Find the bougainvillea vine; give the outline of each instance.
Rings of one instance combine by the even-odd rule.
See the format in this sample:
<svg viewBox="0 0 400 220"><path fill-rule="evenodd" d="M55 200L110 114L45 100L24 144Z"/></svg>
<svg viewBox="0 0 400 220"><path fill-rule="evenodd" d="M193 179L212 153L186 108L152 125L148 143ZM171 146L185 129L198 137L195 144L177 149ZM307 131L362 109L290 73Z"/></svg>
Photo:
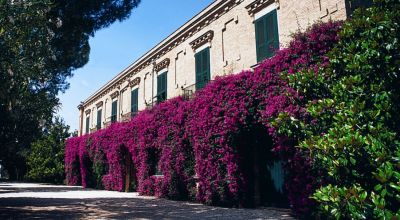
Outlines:
<svg viewBox="0 0 400 220"><path fill-rule="evenodd" d="M274 125L270 123L272 118L283 112L294 116L305 110L297 103L303 99L294 89L289 86L284 76L305 69L318 70L318 66L325 65L330 61L325 55L338 40L337 33L341 26L341 22L330 22L315 25L306 32L296 34L286 49L278 50L275 56L262 62L254 70L217 78L195 94L194 98L187 100L181 97L175 98L138 113L130 122L116 123L107 128L89 135L68 139L66 146L66 162L67 183L72 185L81 184L87 187L88 179L100 176L102 185L105 189L121 191L124 189L126 170L122 157L126 148L135 167L135 185L138 192L145 195L153 195L175 199L194 199L209 204L217 204L233 206L244 206L250 194L248 175L243 167L246 153L252 140L246 139L246 134L255 133L270 140L271 144L264 147L264 151L284 161L286 176L286 189L290 205L296 212L303 213L308 211L312 201L308 198L317 185L310 171L310 166L306 155L296 149L294 141L278 134ZM88 175L87 171L96 172L96 175ZM92 163L85 162L85 158L89 158ZM103 164L104 168L99 170L99 164ZM91 164L91 169L84 166Z"/></svg>

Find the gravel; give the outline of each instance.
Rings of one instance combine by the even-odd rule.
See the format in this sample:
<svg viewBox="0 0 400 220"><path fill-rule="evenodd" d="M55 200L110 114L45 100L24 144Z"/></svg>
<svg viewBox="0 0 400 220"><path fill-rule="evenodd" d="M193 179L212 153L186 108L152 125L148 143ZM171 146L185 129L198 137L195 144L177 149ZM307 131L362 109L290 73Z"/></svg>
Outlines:
<svg viewBox="0 0 400 220"><path fill-rule="evenodd" d="M55 185L23 183L0 183L0 219L111 219L230 219L294 219L290 214L290 210L286 209L269 208L263 207L255 209L243 209L206 206L201 204L181 201L174 201L152 197L139 196L136 192L127 193L110 191L85 189L78 187Z"/></svg>

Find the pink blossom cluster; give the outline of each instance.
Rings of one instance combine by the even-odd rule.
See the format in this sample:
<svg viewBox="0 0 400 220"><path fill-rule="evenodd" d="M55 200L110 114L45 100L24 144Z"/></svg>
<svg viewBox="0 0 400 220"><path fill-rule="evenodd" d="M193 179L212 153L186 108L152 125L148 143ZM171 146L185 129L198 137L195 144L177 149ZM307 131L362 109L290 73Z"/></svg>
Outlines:
<svg viewBox="0 0 400 220"><path fill-rule="evenodd" d="M338 34L341 22L329 22L315 25L305 33L296 34L287 48L276 52L275 56L264 61L252 71L246 71L236 74L217 78L195 94L193 99L187 100L180 97L169 100L150 109L142 111L129 122L113 124L107 128L85 136L71 138L66 142L65 167L68 185L82 184L86 188L89 168L85 167L85 158L89 158L94 163L105 155L108 173L103 174L102 184L105 189L120 191L124 189L125 168L122 161L123 147L128 150L136 170L137 191L145 195L152 195L177 199L194 199L209 204L242 205L246 197L246 179L240 164L239 148L245 143L236 141L242 131L250 129L255 126L264 126L268 131L260 134L269 136L274 143L269 150L286 162L286 188L291 206L297 212L307 212L312 202L309 197L318 184L310 171L311 167L308 156L294 147L295 141L278 134L275 127L270 124L271 119L283 112L296 116L304 114L304 110L299 107L298 102L302 100L301 94L289 86L286 79L282 77L282 73L289 74L305 69L317 69L322 65L326 65L329 61L326 55L338 40ZM163 174L157 176L157 171Z"/></svg>

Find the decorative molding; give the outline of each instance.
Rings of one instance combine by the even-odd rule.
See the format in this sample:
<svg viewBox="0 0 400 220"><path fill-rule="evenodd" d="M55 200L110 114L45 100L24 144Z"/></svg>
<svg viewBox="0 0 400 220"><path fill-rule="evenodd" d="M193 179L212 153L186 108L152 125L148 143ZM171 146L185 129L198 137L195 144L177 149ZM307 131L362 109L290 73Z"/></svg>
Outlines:
<svg viewBox="0 0 400 220"><path fill-rule="evenodd" d="M270 5L274 3L278 6L276 7L279 8L279 0L257 0L252 3L248 5L245 7L248 11L249 15L253 16L253 15Z"/></svg>
<svg viewBox="0 0 400 220"><path fill-rule="evenodd" d="M83 110L84 109L84 105L82 103L77 106L78 110Z"/></svg>
<svg viewBox="0 0 400 220"><path fill-rule="evenodd" d="M130 120L131 118L131 113L130 112L125 114L124 113L121 117L121 121L123 122L126 122Z"/></svg>
<svg viewBox="0 0 400 220"><path fill-rule="evenodd" d="M103 101L101 101L97 103L96 106L98 108L102 107L103 105Z"/></svg>
<svg viewBox="0 0 400 220"><path fill-rule="evenodd" d="M161 70L163 70L163 69L168 67L170 63L170 59L168 58L165 59L160 62L161 63L155 64L154 69L155 72L157 72Z"/></svg>
<svg viewBox="0 0 400 220"><path fill-rule="evenodd" d="M115 98L119 95L119 91L117 91L113 92L110 96L112 100L113 99Z"/></svg>
<svg viewBox="0 0 400 220"><path fill-rule="evenodd" d="M148 52L141 58L133 64L124 70L111 81L104 86L86 100L83 105L86 107L93 104L101 98L105 96L132 77L144 69L152 64L154 60L158 59L166 54L176 47L181 44L194 35L205 28L238 5L242 3L245 0L225 0L217 3L211 6L210 7L205 14L195 19L189 20L190 24L180 30L179 29L172 34L169 40L163 41L157 45L156 45L154 50Z"/></svg>
<svg viewBox="0 0 400 220"><path fill-rule="evenodd" d="M321 3L319 4L321 5L319 5L321 13L320 18L321 19L325 18L332 14L333 14L339 10L338 7L337 2L334 6L333 4L333 7L323 9Z"/></svg>
<svg viewBox="0 0 400 220"><path fill-rule="evenodd" d="M207 43L211 43L212 40L214 36L214 31L210 30L208 31L193 41L189 43L193 50L194 51L198 48Z"/></svg>
<svg viewBox="0 0 400 220"><path fill-rule="evenodd" d="M87 115L91 113L91 109L87 109L85 112L86 116Z"/></svg>
<svg viewBox="0 0 400 220"><path fill-rule="evenodd" d="M228 63L228 61L224 58L226 58L225 55L225 45L224 36L224 32L226 32L228 24L232 23L233 21L236 24L238 24L239 20L238 16L234 17L236 18L232 18L226 22L225 23L223 28L222 29L221 36L222 34L222 60L224 64L225 62L224 67L229 64Z"/></svg>
<svg viewBox="0 0 400 220"><path fill-rule="evenodd" d="M133 87L139 85L141 81L141 78L140 77L136 77L136 78L130 81L129 81L128 85L130 86L128 87Z"/></svg>

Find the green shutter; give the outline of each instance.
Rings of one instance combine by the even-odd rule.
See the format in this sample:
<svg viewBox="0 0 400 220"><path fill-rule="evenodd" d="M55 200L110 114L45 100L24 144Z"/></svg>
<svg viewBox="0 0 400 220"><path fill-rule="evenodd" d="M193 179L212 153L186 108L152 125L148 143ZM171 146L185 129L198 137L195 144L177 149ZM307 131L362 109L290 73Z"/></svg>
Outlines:
<svg viewBox="0 0 400 220"><path fill-rule="evenodd" d="M158 103L166 100L167 98L167 72L165 72L163 73L158 75L157 78L157 101Z"/></svg>
<svg viewBox="0 0 400 220"><path fill-rule="evenodd" d="M112 107L111 116L111 120L112 122L116 122L117 120L117 100L116 100L112 102Z"/></svg>
<svg viewBox="0 0 400 220"><path fill-rule="evenodd" d="M209 48L207 48L195 54L195 59L196 65L195 63L196 79L196 90L203 88L210 80L210 52Z"/></svg>
<svg viewBox="0 0 400 220"><path fill-rule="evenodd" d="M271 57L275 54L275 50L279 49L279 35L278 31L277 12L276 10L271 11L271 12L255 21L256 42L257 62L260 62L265 59Z"/></svg>
<svg viewBox="0 0 400 220"><path fill-rule="evenodd" d="M84 133L88 134L89 133L89 129L90 117L86 117L86 130L85 128L86 132Z"/></svg>
<svg viewBox="0 0 400 220"><path fill-rule="evenodd" d="M131 91L131 115L135 115L138 111L138 89L135 89Z"/></svg>
<svg viewBox="0 0 400 220"><path fill-rule="evenodd" d="M101 121L102 113L102 109L99 109L97 112L97 129L101 129Z"/></svg>

